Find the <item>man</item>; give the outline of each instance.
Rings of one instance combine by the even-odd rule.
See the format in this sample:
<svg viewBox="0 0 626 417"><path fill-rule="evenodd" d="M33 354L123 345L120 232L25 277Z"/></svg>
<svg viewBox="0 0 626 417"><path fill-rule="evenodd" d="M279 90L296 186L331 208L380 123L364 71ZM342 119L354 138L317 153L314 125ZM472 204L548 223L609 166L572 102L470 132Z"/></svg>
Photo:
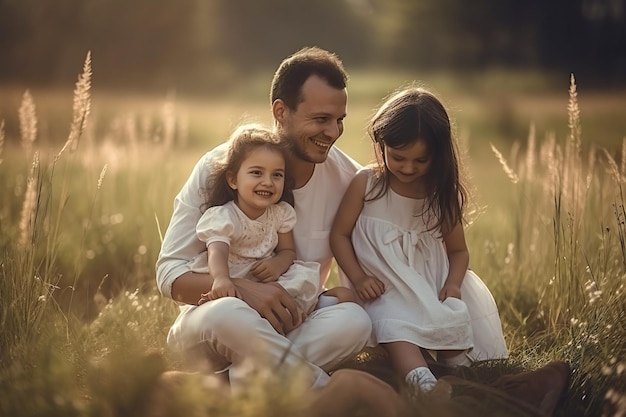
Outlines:
<svg viewBox="0 0 626 417"><path fill-rule="evenodd" d="M197 305L202 295L210 290L212 282L210 275L191 272L189 267L197 256L206 256L206 247L195 235L196 224L201 215L202 198L200 190L205 188L211 162L224 155L225 146L221 145L204 155L194 168L188 180L176 198L172 218L164 238L157 265L157 285L162 294L185 304L168 335L169 345L196 358L206 359L214 370L229 368L231 386L236 387L245 381L248 371L245 360L264 354L270 366L302 366L310 373L312 387L323 387L328 381L327 372L333 370L340 362L360 351L365 345L371 333L371 322L364 310L355 303L340 303L316 310L305 318L298 316L295 302L280 286L244 280L234 280L242 299L228 297ZM330 271L332 259L328 236L336 210L351 178L359 167L358 163L333 146L342 133L347 104L346 73L340 60L333 54L318 48L305 48L284 60L275 73L271 89L271 100L275 132L292 150L293 157L288 161L295 181L294 193L297 222L294 232L298 260L319 262L321 266L321 289L325 283Z"/></svg>

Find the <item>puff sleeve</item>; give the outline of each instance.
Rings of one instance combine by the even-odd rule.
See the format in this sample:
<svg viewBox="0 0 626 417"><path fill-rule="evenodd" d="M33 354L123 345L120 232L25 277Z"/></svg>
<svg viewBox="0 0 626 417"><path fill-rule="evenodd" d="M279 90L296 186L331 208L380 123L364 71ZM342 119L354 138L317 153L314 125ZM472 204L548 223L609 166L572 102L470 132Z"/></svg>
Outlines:
<svg viewBox="0 0 626 417"><path fill-rule="evenodd" d="M237 231L238 223L231 213L233 212L225 206L214 206L205 211L196 226L196 232L198 239L204 242L207 247L210 243L217 242L223 242L230 245L233 238Z"/></svg>
<svg viewBox="0 0 626 417"><path fill-rule="evenodd" d="M285 201L277 203L279 220L278 233L286 233L292 230L296 223L296 213L294 208Z"/></svg>

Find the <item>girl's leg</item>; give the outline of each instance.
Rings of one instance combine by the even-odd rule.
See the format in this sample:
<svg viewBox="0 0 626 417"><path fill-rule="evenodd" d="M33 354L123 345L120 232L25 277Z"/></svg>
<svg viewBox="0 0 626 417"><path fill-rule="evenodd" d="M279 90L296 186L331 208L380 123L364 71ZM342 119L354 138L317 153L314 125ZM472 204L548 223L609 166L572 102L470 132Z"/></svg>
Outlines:
<svg viewBox="0 0 626 417"><path fill-rule="evenodd" d="M466 354L466 350L442 350L437 352L437 361L445 364L451 366L471 366L472 362Z"/></svg>
<svg viewBox="0 0 626 417"><path fill-rule="evenodd" d="M394 368L397 372L404 376L406 382L412 389L423 391L430 391L435 387L437 380L428 367L427 363L421 351L420 347L408 342L401 341L381 344L388 353Z"/></svg>

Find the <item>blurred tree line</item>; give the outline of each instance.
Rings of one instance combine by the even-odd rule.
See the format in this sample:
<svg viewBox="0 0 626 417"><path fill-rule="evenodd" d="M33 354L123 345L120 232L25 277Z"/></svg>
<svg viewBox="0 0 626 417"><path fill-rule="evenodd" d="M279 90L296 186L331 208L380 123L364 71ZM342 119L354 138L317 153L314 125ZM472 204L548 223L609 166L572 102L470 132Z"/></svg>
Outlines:
<svg viewBox="0 0 626 417"><path fill-rule="evenodd" d="M205 91L225 86L259 70L273 71L281 59L303 46L317 45L338 53L350 71L360 67L389 67L415 70L442 69L477 71L491 67L525 69L554 69L587 75L587 82L623 84L626 73L626 0L241 0L0 0L0 83L20 83L30 85L46 85L73 80L88 50L92 52L96 80L99 86L142 89L169 88L191 91Z"/></svg>

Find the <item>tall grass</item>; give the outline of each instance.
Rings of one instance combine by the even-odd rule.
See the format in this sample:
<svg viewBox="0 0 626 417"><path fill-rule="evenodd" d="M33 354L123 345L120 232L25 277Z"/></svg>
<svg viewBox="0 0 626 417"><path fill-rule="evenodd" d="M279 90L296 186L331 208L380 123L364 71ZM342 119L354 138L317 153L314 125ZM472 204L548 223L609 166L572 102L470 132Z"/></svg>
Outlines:
<svg viewBox="0 0 626 417"><path fill-rule="evenodd" d="M181 368L183 363L164 346L167 332L178 308L154 290L154 264L173 198L199 155L183 151L190 129L170 96L153 118L131 110L115 116L105 126L91 104L91 58L88 54L73 93L72 115L66 139L56 148L40 144L36 100L29 90L23 94L19 111L19 137L9 137L0 120L0 191L3 197L0 213L0 416L101 416L144 415L150 408L157 379L163 370ZM548 133L541 141L532 123L525 141L516 142L506 151L492 144L496 163L505 170L489 176L489 181L507 181L512 200L503 199L489 209L508 213L501 224L487 223L488 230L474 225L468 232L474 268L487 281L499 305L511 356L509 361L476 365L477 376L487 382L502 373L538 367L552 359L568 360L574 370L569 392L558 416L611 416L626 413L626 302L623 295L626 270L626 212L622 187L626 178L626 138L619 151L597 147L585 141L575 81L572 76L569 93L567 138ZM303 414L303 386L296 384L270 385L262 374L257 381L231 401L225 401L224 392L202 377L162 395L172 400L158 410L159 415L273 416ZM455 404L458 410L487 408L486 404L464 399ZM435 411L417 403L413 415L432 415ZM363 154L362 144L355 143L353 153L345 139L340 146L350 153ZM509 414L526 415L522 409Z"/></svg>
<svg viewBox="0 0 626 417"><path fill-rule="evenodd" d="M624 374L626 353L626 300L623 295L626 273L623 242L624 230L624 185L626 142L622 147L619 166L607 149L597 149L592 142L583 150L577 87L572 74L569 92L569 133L564 143L559 143L552 134L538 144L533 128L525 144L512 146L515 152L508 163L494 146L494 152L506 175L516 187L517 206L513 242L516 251L511 268L511 279L521 281L525 290L519 300L516 293L501 294L499 300L518 317L524 317L521 323L525 328L524 336L510 339L516 358L526 362L535 355L535 364L547 356L568 360L574 371L571 386L570 410L592 415L619 415L626 411L626 379ZM524 305L530 291L535 302Z"/></svg>
<svg viewBox="0 0 626 417"><path fill-rule="evenodd" d="M146 350L162 351L167 327L175 313L175 305L163 303L155 294L121 293L114 309L111 298L124 284L133 288L148 287L146 277L153 275L154 255L147 260L145 245L138 245L121 255L116 253L117 244L135 244L141 236L137 226L127 225L128 231L118 239L116 227L124 223L124 214L115 212L107 216L101 193L106 184L107 165L96 165L94 156L100 152L92 141L87 152L80 153L79 146L87 131L90 102L91 58L88 54L74 91L73 116L67 139L59 149L37 149L37 116L32 94L25 92L19 111L20 135L19 147L4 146L4 120L0 126L3 159L0 165L0 181L4 195L0 216L0 239L2 250L0 257L0 327L3 335L0 340L0 415L106 415L108 406L131 412L137 399L115 399L108 396L123 372L130 392L145 390L145 386L130 390L132 384L150 378L153 382L166 365L145 355ZM108 276L117 274L121 262L124 273L108 291L104 288ZM104 262L94 267L102 271L95 274L86 265L100 253ZM121 374L103 382L100 376L112 366ZM123 264L125 255L133 265ZM149 216L151 227L154 216Z"/></svg>

